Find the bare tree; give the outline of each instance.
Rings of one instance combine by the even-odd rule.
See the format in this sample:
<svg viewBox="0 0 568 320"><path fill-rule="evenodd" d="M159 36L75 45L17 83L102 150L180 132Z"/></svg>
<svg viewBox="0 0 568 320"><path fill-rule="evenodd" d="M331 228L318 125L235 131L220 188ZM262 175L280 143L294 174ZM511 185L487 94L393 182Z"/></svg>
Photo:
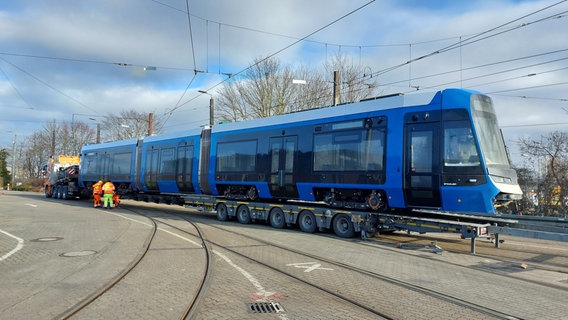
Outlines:
<svg viewBox="0 0 568 320"><path fill-rule="evenodd" d="M533 169L522 167L515 168L518 178L518 182L522 190L523 194L523 198L511 206L512 211L523 214L531 214L536 211L537 207L536 191L540 180L536 173Z"/></svg>
<svg viewBox="0 0 568 320"><path fill-rule="evenodd" d="M279 61L275 58L263 59L257 58L241 79L235 79L223 86L219 93L217 105L218 114L221 121L235 121L273 116L285 113L293 97L293 79L292 72L289 67L281 68Z"/></svg>
<svg viewBox="0 0 568 320"><path fill-rule="evenodd" d="M537 140L530 138L521 138L519 141L521 151L532 163L536 163L538 167L537 169L541 174L538 175L537 194L539 213L545 215L560 215L564 216L568 213L566 200L568 199L568 133L555 131L546 136L542 136Z"/></svg>
<svg viewBox="0 0 568 320"><path fill-rule="evenodd" d="M294 98L290 106L289 111L292 112L303 110L311 109L319 107L331 105L333 92L331 82L321 73L312 68L303 66L294 72L294 79L300 80L300 84L296 84L294 87Z"/></svg>
<svg viewBox="0 0 568 320"><path fill-rule="evenodd" d="M152 134L158 134L161 132L158 128L162 128L163 119L154 117L146 113L139 112L135 110L122 110L119 115L106 115L101 123L101 136L103 141L115 141L119 140L144 137L148 135L149 128L152 128Z"/></svg>
<svg viewBox="0 0 568 320"><path fill-rule="evenodd" d="M330 61L326 63L325 67L329 75L335 71L339 71L340 79L340 103L352 102L356 102L362 99L370 97L376 94L376 90L378 86L378 81L376 77L375 78L364 76L365 74L364 67L348 61L349 59L345 56L337 53Z"/></svg>
<svg viewBox="0 0 568 320"><path fill-rule="evenodd" d="M347 58L339 55L325 66L329 70L324 73L308 67L301 67L295 71L288 67L283 67L276 58L261 59L257 58L242 77L233 79L225 84L218 92L217 103L217 115L220 120L232 122L249 119L260 118L292 112L332 105L333 91L332 70L339 70L343 86L341 102L355 102L373 95L377 86L376 79L364 77L364 67L348 64Z"/></svg>
<svg viewBox="0 0 568 320"><path fill-rule="evenodd" d="M26 141L25 146L25 157L23 163L21 163L22 167L22 172L25 178L35 178L40 177L41 173L42 167L47 164L48 160L50 156L50 147L49 137L43 136L43 132L39 131L32 134Z"/></svg>

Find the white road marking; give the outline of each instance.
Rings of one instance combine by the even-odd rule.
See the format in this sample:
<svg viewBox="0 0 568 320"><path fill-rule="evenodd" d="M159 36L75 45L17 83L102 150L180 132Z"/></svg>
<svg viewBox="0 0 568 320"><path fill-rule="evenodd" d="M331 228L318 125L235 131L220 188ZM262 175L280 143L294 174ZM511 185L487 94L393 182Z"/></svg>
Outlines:
<svg viewBox="0 0 568 320"><path fill-rule="evenodd" d="M273 295L275 293L266 291L264 288L257 279L245 270L233 262L228 257L221 253L213 249L213 253L217 255L227 262L227 263L238 271L256 288L257 294L261 296L266 297Z"/></svg>
<svg viewBox="0 0 568 320"><path fill-rule="evenodd" d="M36 207L38 206L34 204L26 203L27 206L30 206L35 208Z"/></svg>
<svg viewBox="0 0 568 320"><path fill-rule="evenodd" d="M269 302L273 296L278 295L274 292L271 292L266 290L257 279L245 270L236 264L221 252L212 249L212 253L217 255L238 271L254 286L257 291L255 295L260 298L257 301ZM202 245L192 240L176 234L167 230L161 228L157 229L177 237L191 243L201 247ZM109 212L105 212L131 221L145 225L151 227L150 224L127 217L115 213ZM287 316L283 314L279 315L280 320L288 320Z"/></svg>
<svg viewBox="0 0 568 320"><path fill-rule="evenodd" d="M170 231L162 228L158 228L158 230L165 232L171 235L179 238L185 241L193 244L199 247L202 247L202 244L196 242L190 239L177 234ZM112 212L104 212L106 213L114 215L122 218L128 220L144 225L150 227L152 227L152 225L132 218L126 217L116 213Z"/></svg>
<svg viewBox="0 0 568 320"><path fill-rule="evenodd" d="M321 267L321 265L320 263L312 262L307 262L305 263L298 263L286 264L286 266L292 266L298 268L302 268L307 269L303 271L305 272L310 272L314 270L332 270L334 269Z"/></svg>
<svg viewBox="0 0 568 320"><path fill-rule="evenodd" d="M2 233L18 241L18 243L15 248L6 254L1 257L0 256L0 261L2 261L6 259L20 250L24 247L24 240L5 231L1 230L0 229L0 233Z"/></svg>

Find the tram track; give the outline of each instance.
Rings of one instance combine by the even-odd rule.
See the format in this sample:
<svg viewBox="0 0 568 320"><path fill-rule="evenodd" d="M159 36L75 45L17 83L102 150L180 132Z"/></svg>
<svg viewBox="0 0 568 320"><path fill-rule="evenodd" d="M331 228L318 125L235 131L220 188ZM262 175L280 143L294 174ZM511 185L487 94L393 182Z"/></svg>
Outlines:
<svg viewBox="0 0 568 320"><path fill-rule="evenodd" d="M226 228L202 221L204 219L197 219L199 224L207 228L212 228L217 232L205 231L205 240L213 246L221 248L233 254L241 257L307 285L315 288L319 290L369 312L379 317L386 319L396 319L400 315L382 311L366 302L361 302L361 295L353 294L349 295L338 292L337 287L328 287L305 278L303 275L287 271L271 262L263 260L243 252L247 247L264 247L294 254L309 260L314 260L337 269L341 268L347 272L355 273L359 276L367 277L375 281L388 284L408 291L412 291L419 295L428 297L437 301L442 301L457 307L466 309L473 313L477 313L489 318L500 319L521 319L518 317L508 314L436 291L426 287L421 286L383 275L327 258L276 244L272 242L264 241L255 237L230 230ZM219 231L229 233L234 237L241 237L245 239L261 243L251 246L245 244L238 246L226 245L219 241L213 239L220 238ZM170 213L189 222L189 216L171 210ZM216 236L213 238L207 235L212 233ZM247 241L236 241L245 243Z"/></svg>
<svg viewBox="0 0 568 320"><path fill-rule="evenodd" d="M158 229L157 224L152 219L148 219L152 222L152 228L147 237L142 248L142 252L125 268L110 281L99 290L94 292L63 313L57 316L56 318L65 320L73 317L90 305L114 287L136 268L144 258L148 252Z"/></svg>
<svg viewBox="0 0 568 320"><path fill-rule="evenodd" d="M264 243L266 246L270 246L282 250L292 252L301 256L322 262L329 266L342 268L349 271L368 276L374 279L390 283L390 284L444 301L456 305L499 319L519 319L517 317L507 314L463 300L448 295L428 288L383 275L323 257L292 249L269 242L264 241L214 225L206 224L209 227L214 228L243 237ZM223 247L223 249L248 259L287 276L325 292L375 314L386 319L397 319L397 315L394 315L379 311L346 295L338 294L336 288L326 288L325 286L317 284L293 273L285 271L280 267L274 265L252 257L237 250L217 243L212 242L212 244Z"/></svg>
<svg viewBox="0 0 568 320"><path fill-rule="evenodd" d="M493 248L494 242L489 242L490 247L483 247L478 245L478 252L474 255L480 258L485 258L488 263L473 266L460 263L444 262L446 263L477 271L481 271L553 288L568 291L568 286L534 279L527 279L516 276L515 272L527 267L534 271L554 272L568 276L568 251L564 252L556 251L551 254L551 249L547 248L550 253L538 251L539 248L531 248L524 245L522 250L514 248ZM415 254L419 250L432 247L433 242L444 250L455 255L472 256L468 251L470 245L462 240L453 240L432 235L389 234L370 242L379 245L381 249L388 250L402 254L416 256L433 261L438 260L436 255L428 256ZM549 261L535 261L540 259Z"/></svg>
<svg viewBox="0 0 568 320"><path fill-rule="evenodd" d="M187 319L191 319L194 311L196 310L201 298L205 293L210 276L211 266L211 251L203 237L200 229L198 225L186 220L192 227L196 231L191 233L180 228L167 223L153 216L149 213L144 213L144 210L128 208L127 206L121 206L122 210L117 210L113 213L118 214L119 211L125 210L145 218L150 222L151 229L142 247L141 252L134 260L115 277L101 288L84 299L63 313L55 317L58 319L71 319L78 316L81 319L81 312L93 305L106 294L112 291L117 285L123 281L137 269L148 255L157 237L157 232L162 231L170 232L161 228L167 226L174 229L183 231L184 234L190 234L197 238L205 252L204 271L200 281L196 288L192 299L187 302L187 306L181 311L180 320Z"/></svg>
<svg viewBox="0 0 568 320"><path fill-rule="evenodd" d="M212 241L208 238L203 237L203 234L200 227L194 222L188 219L188 217L177 213L171 213L196 227L195 228L204 242L204 246L207 242L239 256L259 264L272 270L285 275L307 285L317 288L317 289L337 298L369 312L384 319L398 319L369 307L345 296L339 295L333 291L306 281L289 273L284 272L281 270L261 261L255 259L231 249L230 247L221 245L219 243ZM183 233L192 234L190 235L196 236L197 235L184 229L161 220L156 220L160 223L166 225ZM196 308L190 308L186 318L191 319ZM204 224L210 227L212 225ZM204 223L200 222L198 223L202 224ZM218 229L222 230L224 229L220 228ZM267 243L265 244L269 245L271 244ZM210 249L208 252L212 252ZM239 235L238 233L233 233Z"/></svg>
<svg viewBox="0 0 568 320"><path fill-rule="evenodd" d="M315 254L299 249L292 248L288 245L281 245L274 241L264 241L259 234L271 231L255 225L221 224L212 216L195 214L190 215L182 211L187 209L172 207L162 207L158 210L126 205L122 206L131 212L145 216L158 226L168 229L180 235L189 235L200 240L208 255L213 255L220 250L227 254L247 260L260 267L317 290L373 315L378 318L389 319L401 319L401 313L412 306L403 307L382 304L380 294L373 292L377 296L374 300L369 295L369 289L346 286L341 288L340 279L330 279L326 281L316 278L307 277L302 273L262 256L259 252L272 252L272 256L285 257L293 256L292 261L316 261L320 264L335 269L340 276L357 278L354 283L366 284L370 288L378 288L387 292L393 291L403 299L414 301L427 301L439 305L443 305L445 309L457 309L462 314L470 315L480 319L522 319L522 316L509 314L510 312L491 307L495 305L472 300L464 299L444 291L433 290L431 286L424 286L384 274L380 271L362 268L338 260L326 254ZM199 302L209 299L206 290L210 275L203 275L203 280L199 290L180 319L193 319L203 315ZM328 238L332 241L357 242L326 235L319 235L315 238ZM389 251L405 254L398 249L388 248ZM478 268L467 268L480 272L491 273ZM251 228L259 228L259 232L251 233ZM205 273L210 273L212 266L207 266ZM466 268L459 264L453 267ZM223 239L232 239L229 243ZM394 312L388 308L395 308Z"/></svg>

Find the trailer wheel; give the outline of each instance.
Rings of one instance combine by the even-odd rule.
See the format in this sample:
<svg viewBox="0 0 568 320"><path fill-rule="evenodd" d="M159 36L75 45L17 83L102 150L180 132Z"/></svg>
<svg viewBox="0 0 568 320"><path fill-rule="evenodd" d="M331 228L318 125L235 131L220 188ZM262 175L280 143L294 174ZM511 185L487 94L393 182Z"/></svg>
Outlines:
<svg viewBox="0 0 568 320"><path fill-rule="evenodd" d="M269 218L271 226L278 229L283 229L285 225L285 215L281 208L273 208L270 213L270 218Z"/></svg>
<svg viewBox="0 0 568 320"><path fill-rule="evenodd" d="M61 194L61 199L66 200L67 200L68 188L69 187L66 186L62 187Z"/></svg>
<svg viewBox="0 0 568 320"><path fill-rule="evenodd" d="M354 235L354 227L352 222L350 216L349 216L345 214L338 214L333 221L333 229L336 235L343 238L352 238Z"/></svg>
<svg viewBox="0 0 568 320"><path fill-rule="evenodd" d="M227 207L224 203L220 203L217 207L217 211L216 209L217 215L217 219L220 221L227 221L228 219L228 212Z"/></svg>
<svg viewBox="0 0 568 320"><path fill-rule="evenodd" d="M237 209L237 219L239 223L244 224L248 224L251 222L250 211L247 205L240 205Z"/></svg>
<svg viewBox="0 0 568 320"><path fill-rule="evenodd" d="M60 186L56 186L55 188L54 197L56 199L60 199Z"/></svg>
<svg viewBox="0 0 568 320"><path fill-rule="evenodd" d="M299 226L302 231L308 233L313 233L316 231L317 225L316 219L314 215L311 211L307 210L305 210L300 213L299 218Z"/></svg>

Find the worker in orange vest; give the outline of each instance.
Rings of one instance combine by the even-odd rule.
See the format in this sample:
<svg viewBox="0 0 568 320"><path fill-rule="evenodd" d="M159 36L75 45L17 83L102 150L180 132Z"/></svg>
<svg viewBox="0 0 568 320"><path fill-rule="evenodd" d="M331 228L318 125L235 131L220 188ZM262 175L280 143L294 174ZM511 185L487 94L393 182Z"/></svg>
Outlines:
<svg viewBox="0 0 568 320"><path fill-rule="evenodd" d="M119 194L115 192L112 198L113 203L114 203L113 207L117 207L120 203L120 196Z"/></svg>
<svg viewBox="0 0 568 320"><path fill-rule="evenodd" d="M113 183L109 180L103 184L102 188L103 194L104 192L103 199L103 208L108 208L112 209L114 204L113 203L113 197L115 189L115 187Z"/></svg>
<svg viewBox="0 0 568 320"><path fill-rule="evenodd" d="M102 189L103 181L101 180L91 186L93 187L94 208L95 207L100 207L101 205L101 201Z"/></svg>

